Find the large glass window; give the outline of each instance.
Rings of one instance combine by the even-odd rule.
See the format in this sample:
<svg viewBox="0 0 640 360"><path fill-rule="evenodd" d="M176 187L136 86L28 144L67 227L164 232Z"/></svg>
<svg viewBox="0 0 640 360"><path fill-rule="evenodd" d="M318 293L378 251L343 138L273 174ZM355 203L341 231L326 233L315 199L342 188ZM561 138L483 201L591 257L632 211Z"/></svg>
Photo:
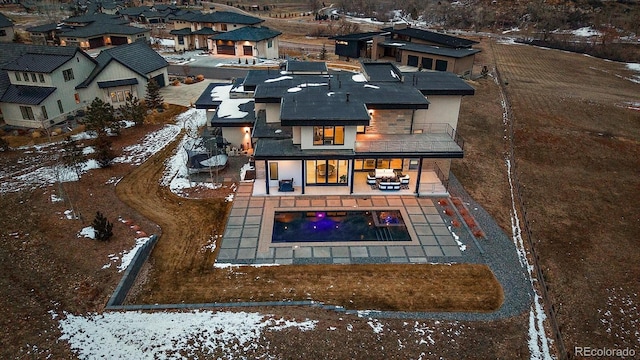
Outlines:
<svg viewBox="0 0 640 360"><path fill-rule="evenodd" d="M42 114L44 119L48 119L49 118L48 115L46 108L46 106L42 106L41 109Z"/></svg>
<svg viewBox="0 0 640 360"><path fill-rule="evenodd" d="M314 129L314 136L313 145L344 145L344 126L315 126Z"/></svg>
<svg viewBox="0 0 640 360"><path fill-rule="evenodd" d="M57 104L60 112L62 114L64 112L63 107L61 100L57 100Z"/></svg>
<svg viewBox="0 0 640 360"><path fill-rule="evenodd" d="M370 171L376 169L390 169L401 170L403 167L403 159L399 158L393 159L356 159L354 163L355 169L357 171Z"/></svg>

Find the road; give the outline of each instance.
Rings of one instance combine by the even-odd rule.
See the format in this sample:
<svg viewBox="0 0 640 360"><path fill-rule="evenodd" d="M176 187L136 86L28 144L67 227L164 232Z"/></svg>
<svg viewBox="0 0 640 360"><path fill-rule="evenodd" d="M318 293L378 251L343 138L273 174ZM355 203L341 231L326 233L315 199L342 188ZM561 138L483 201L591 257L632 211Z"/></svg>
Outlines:
<svg viewBox="0 0 640 360"><path fill-rule="evenodd" d="M205 78L210 79L229 80L234 78L245 77L249 69L242 69L222 67L189 66L189 74L201 74L205 76ZM180 65L169 65L168 70L169 74L175 75L184 76L184 66Z"/></svg>

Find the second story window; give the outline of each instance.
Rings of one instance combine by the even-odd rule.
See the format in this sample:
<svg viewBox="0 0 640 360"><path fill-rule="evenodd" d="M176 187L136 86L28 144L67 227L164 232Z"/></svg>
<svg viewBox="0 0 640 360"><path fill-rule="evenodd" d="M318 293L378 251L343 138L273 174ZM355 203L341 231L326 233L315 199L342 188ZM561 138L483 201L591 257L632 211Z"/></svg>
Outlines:
<svg viewBox="0 0 640 360"><path fill-rule="evenodd" d="M35 73L31 73L31 78L32 82L37 82L37 75Z"/></svg>
<svg viewBox="0 0 640 360"><path fill-rule="evenodd" d="M63 75L65 82L67 82L74 79L73 70L74 69L68 69L63 71Z"/></svg>
<svg viewBox="0 0 640 360"><path fill-rule="evenodd" d="M315 126L314 129L314 134L313 145L344 145L344 126Z"/></svg>
<svg viewBox="0 0 640 360"><path fill-rule="evenodd" d="M184 45L184 36L180 35L178 37L178 44L180 45Z"/></svg>
<svg viewBox="0 0 640 360"><path fill-rule="evenodd" d="M25 72L24 74L23 72L23 78L25 82L29 82L29 74Z"/></svg>
<svg viewBox="0 0 640 360"><path fill-rule="evenodd" d="M17 81L21 81L21 77L19 72L15 72L15 77Z"/></svg>
<svg viewBox="0 0 640 360"><path fill-rule="evenodd" d="M45 81L44 75L40 73L39 75L38 73L39 79L39 81L42 83L46 82Z"/></svg>

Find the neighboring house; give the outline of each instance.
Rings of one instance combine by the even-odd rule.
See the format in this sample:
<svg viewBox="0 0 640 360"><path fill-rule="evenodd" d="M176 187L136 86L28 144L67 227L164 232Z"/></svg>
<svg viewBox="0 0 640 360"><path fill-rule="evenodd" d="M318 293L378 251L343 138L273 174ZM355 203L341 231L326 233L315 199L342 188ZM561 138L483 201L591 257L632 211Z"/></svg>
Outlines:
<svg viewBox="0 0 640 360"><path fill-rule="evenodd" d="M76 88L89 75L96 65L95 60L78 48L66 47L57 47L17 44L0 44L0 106L5 122L9 125L37 128L51 125L63 121L67 115L87 105L82 101L87 99L80 95Z"/></svg>
<svg viewBox="0 0 640 360"><path fill-rule="evenodd" d="M150 30L145 28L129 26L129 21L122 18L118 15L98 14L93 14L67 18L60 24L48 24L27 28L28 31L34 44L47 44L51 45L58 44L65 46L79 47L85 50L98 48L108 46L114 46L131 43L137 41L150 41Z"/></svg>
<svg viewBox="0 0 640 360"><path fill-rule="evenodd" d="M128 94L141 98L145 95L147 81L153 77L162 87L168 83L167 69L168 63L144 42L136 42L105 50L95 59L77 47L69 47L15 44L0 44L0 108L8 125L36 128L53 125L65 121L68 115L87 106L97 97L117 107L122 105Z"/></svg>
<svg viewBox="0 0 640 360"><path fill-rule="evenodd" d="M209 48L213 54L219 54L239 56L249 56L272 59L277 58L279 49L278 38L282 33L265 27L257 27L249 26L238 29L213 35L209 37Z"/></svg>
<svg viewBox="0 0 640 360"><path fill-rule="evenodd" d="M471 78L475 54L481 51L471 47L478 42L462 38L425 30L407 27L407 24L397 24L392 27L386 28L376 32L356 33L332 37L335 42L335 54L342 59L353 59L364 58L376 60L393 61L400 64L415 67L419 69L451 72L467 78Z"/></svg>
<svg viewBox="0 0 640 360"><path fill-rule="evenodd" d="M288 61L285 71L254 70L232 84L211 84L196 102L196 108L206 109L210 127L220 127L226 143L254 155L256 174L254 195L278 194L279 181L293 179L295 194L378 194L385 188L404 194L445 194L451 159L463 158L463 143L456 131L461 97L474 94L474 89L454 74L433 72L402 73L393 63L361 63L362 73L331 72L324 63ZM389 188L380 178L395 178Z"/></svg>
<svg viewBox="0 0 640 360"><path fill-rule="evenodd" d="M117 108L124 104L129 95L140 99L144 98L148 81L153 78L161 88L168 84L167 61L144 42L136 42L104 50L96 57L97 65L86 79L77 87L87 93L92 94Z"/></svg>
<svg viewBox="0 0 640 360"><path fill-rule="evenodd" d="M175 29L170 32L174 37L176 51L193 50L198 49L213 50L209 47L213 44L208 41L211 36L220 33L236 30L244 27L257 25L265 21L258 18L233 12L219 11L209 13L193 12L187 12L175 15L172 20Z"/></svg>
<svg viewBox="0 0 640 360"><path fill-rule="evenodd" d="M14 41L14 26L13 21L5 16L4 14L0 13L0 42L6 43Z"/></svg>

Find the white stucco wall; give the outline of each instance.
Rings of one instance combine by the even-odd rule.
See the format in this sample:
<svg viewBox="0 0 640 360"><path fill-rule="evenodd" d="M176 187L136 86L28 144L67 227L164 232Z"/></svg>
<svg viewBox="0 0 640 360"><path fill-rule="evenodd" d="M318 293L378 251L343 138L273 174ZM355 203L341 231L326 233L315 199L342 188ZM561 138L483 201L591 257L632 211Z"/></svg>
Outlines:
<svg viewBox="0 0 640 360"><path fill-rule="evenodd" d="M280 122L280 104L278 103L267 103L266 106L266 121L267 123L271 123Z"/></svg>
<svg viewBox="0 0 640 360"><path fill-rule="evenodd" d="M278 179L294 179L294 187L300 187L303 182L301 169L302 165L301 160L279 160L277 161L269 161L269 164L273 162L278 163ZM278 180L269 180L269 186L279 186ZM266 168L270 171L270 166ZM270 179L271 174L269 174Z"/></svg>
<svg viewBox="0 0 640 360"><path fill-rule="evenodd" d="M278 37L263 41L258 42L256 45L257 50L254 50L254 56L261 58L271 59L278 58L279 54L279 46ZM270 40L273 46L269 48L268 44Z"/></svg>
<svg viewBox="0 0 640 360"><path fill-rule="evenodd" d="M456 130L462 96L458 95L431 95L427 97L430 103L428 111L422 110L416 111L417 115L414 120L414 129L424 128L428 123L446 123Z"/></svg>

